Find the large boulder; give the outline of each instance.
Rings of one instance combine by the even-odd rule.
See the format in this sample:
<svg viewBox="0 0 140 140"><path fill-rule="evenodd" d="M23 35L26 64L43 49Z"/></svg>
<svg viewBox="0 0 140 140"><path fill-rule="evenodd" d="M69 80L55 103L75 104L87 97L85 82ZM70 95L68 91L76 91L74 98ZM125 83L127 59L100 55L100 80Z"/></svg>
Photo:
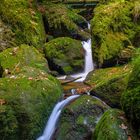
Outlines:
<svg viewBox="0 0 140 140"><path fill-rule="evenodd" d="M21 45L20 47L16 47L7 49L0 53L0 58L1 74L4 78L0 78L0 128L1 126L0 135L0 139L6 140L9 139L20 140L18 139L24 140L26 139L31 140L35 139L40 136L48 118L56 102L61 98L62 94L61 86L57 79L56 79L47 73L49 71L47 65L46 60L34 47L25 45Z"/></svg>
<svg viewBox="0 0 140 140"><path fill-rule="evenodd" d="M46 42L45 49L45 55L49 63L50 69L58 71L61 74L67 74L74 73L80 71L82 71L84 68L84 51L82 47L82 43L79 41L66 37L60 37L62 38L57 38L47 43Z"/></svg>
<svg viewBox="0 0 140 140"><path fill-rule="evenodd" d="M88 27L87 25L87 21L81 16L77 14L70 9L68 9L65 5L56 3L58 4L46 3L48 4L43 4L43 6L39 9L46 9L44 14L44 18L46 30L47 33L53 35L55 37L62 37L66 36L71 37L77 39L83 40L87 40L90 36L91 35L83 30Z"/></svg>
<svg viewBox="0 0 140 140"><path fill-rule="evenodd" d="M85 95L83 95L68 105L63 111L61 116L59 126L58 124L58 129L55 136L56 140L80 140L91 139L91 135L93 129L94 131L95 126L106 109L109 107L98 99L91 96Z"/></svg>
<svg viewBox="0 0 140 140"><path fill-rule="evenodd" d="M85 81L85 83L91 86L91 94L96 96L103 100L104 101L109 105L112 107L121 107L120 103L120 99L122 94L125 90L127 87L128 79L130 74L132 70L132 66L130 65L124 65L126 66L117 67L107 68L103 69L95 70L88 75Z"/></svg>
<svg viewBox="0 0 140 140"><path fill-rule="evenodd" d="M109 110L105 112L101 118L96 126L95 131L93 133L92 140L130 140L134 139L132 140L138 140L134 137L134 133L128 123L125 117L125 113L123 111L115 109L109 109Z"/></svg>
<svg viewBox="0 0 140 140"><path fill-rule="evenodd" d="M97 64L98 67L106 67L113 66L119 63L119 64L126 63L130 60L131 60L132 55L134 52L134 47L132 46L136 45L136 38L138 38L140 27L138 22L134 22L133 18L137 16L138 11L133 13L133 16L132 13L133 10L136 9L135 3L123 0L117 1L119 0L112 0L114 1L104 5L102 4L101 4L95 8L94 12L94 16L91 22L92 34L92 39L93 55L94 59ZM122 57L120 57L125 51L127 55L128 54L127 58L123 57L123 62L121 61Z"/></svg>
<svg viewBox="0 0 140 140"><path fill-rule="evenodd" d="M44 58L42 54L40 54L38 50L31 46L26 45L22 45L19 47L9 48L0 53L0 64L2 68L4 71L4 72L3 76L8 74L15 73L15 71L19 71L19 69L20 69L24 66L29 66L41 69L46 71L47 73L49 70L47 64L47 60Z"/></svg>
<svg viewBox="0 0 140 140"><path fill-rule="evenodd" d="M59 82L53 77L47 74L46 72L39 69L34 68L30 67L23 67L20 71L20 72L14 75L11 75L5 78L1 78L0 81L0 135L0 139L6 140L9 139L19 140L19 139L23 140L28 139L26 140L31 140L35 139L40 136L41 133L45 126L47 120L56 102L61 98L62 94L61 88Z"/></svg>
<svg viewBox="0 0 140 140"><path fill-rule="evenodd" d="M41 14L37 11L37 9L35 5L35 1L31 0L30 1L26 0L2 0L0 6L0 12L1 18L5 24L6 24L11 27L12 30L15 35L16 44L18 45L23 44L23 43L32 45L38 48L42 48L43 45L45 41L45 31L43 25Z"/></svg>
<svg viewBox="0 0 140 140"><path fill-rule="evenodd" d="M140 79L139 81L140 77L140 57L139 57L134 61L134 67L131 75L130 76L127 88L127 90L123 93L121 102L122 104L122 106L127 116L133 125L136 129L137 132L140 138ZM139 56L140 52L139 54L138 52L138 56Z"/></svg>

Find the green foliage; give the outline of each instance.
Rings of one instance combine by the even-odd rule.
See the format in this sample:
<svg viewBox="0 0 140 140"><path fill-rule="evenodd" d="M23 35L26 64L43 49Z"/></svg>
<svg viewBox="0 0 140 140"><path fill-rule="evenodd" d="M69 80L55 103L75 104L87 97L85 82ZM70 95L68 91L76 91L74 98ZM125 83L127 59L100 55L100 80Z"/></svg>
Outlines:
<svg viewBox="0 0 140 140"><path fill-rule="evenodd" d="M41 15L36 9L33 2L25 0L2 0L0 6L0 14L2 18L3 21L10 26L11 26L13 32L14 32L16 40L17 45L23 44L25 44L23 43L32 45L36 47L42 47L43 44L45 40L45 37L44 30L42 22Z"/></svg>
<svg viewBox="0 0 140 140"><path fill-rule="evenodd" d="M63 70L65 74L71 73L78 70L83 68L84 66L84 51L83 51L81 42L67 37L61 37L50 41L51 42L46 43L45 48L45 54L48 59L50 63L50 65L55 64L55 67L59 67Z"/></svg>
<svg viewBox="0 0 140 140"><path fill-rule="evenodd" d="M128 140L128 138L129 138L133 139L133 135L134 135L131 130L131 129L128 124L126 118L125 120L124 112L123 112L120 110L115 109L111 109L107 111L106 111L101 118L99 122L96 126L94 133L93 131L93 135L92 139L95 140Z"/></svg>

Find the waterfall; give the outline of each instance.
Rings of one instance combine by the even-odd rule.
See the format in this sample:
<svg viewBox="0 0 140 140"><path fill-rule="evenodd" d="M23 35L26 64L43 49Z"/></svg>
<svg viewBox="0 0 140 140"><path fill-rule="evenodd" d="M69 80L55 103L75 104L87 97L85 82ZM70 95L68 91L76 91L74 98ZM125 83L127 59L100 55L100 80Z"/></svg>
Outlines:
<svg viewBox="0 0 140 140"><path fill-rule="evenodd" d="M57 103L54 108L51 114L46 126L42 136L41 135L38 139L37 137L37 140L51 140L52 137L55 131L56 127L56 125L60 116L62 109L70 102L75 99L79 97L79 95L75 95L71 96L66 99L62 101Z"/></svg>
<svg viewBox="0 0 140 140"><path fill-rule="evenodd" d="M84 50L85 50L85 60L84 71L81 73L71 75L71 77L75 78L82 77L80 79L76 80L76 82L80 82L84 81L88 73L94 69L93 61L92 56L91 40L92 39L90 39L86 42L84 41L82 42Z"/></svg>
<svg viewBox="0 0 140 140"><path fill-rule="evenodd" d="M84 81L87 75L90 71L94 70L94 66L92 56L92 50L91 43L91 39L87 40L89 41L83 41L82 44L83 48L85 51L85 58L84 71L80 73L76 74L72 74L71 77L75 78L82 77L80 79L76 80L76 82L80 82ZM59 79L65 79L66 77L66 75L59 77L57 78ZM88 29L90 29L90 24L88 24Z"/></svg>

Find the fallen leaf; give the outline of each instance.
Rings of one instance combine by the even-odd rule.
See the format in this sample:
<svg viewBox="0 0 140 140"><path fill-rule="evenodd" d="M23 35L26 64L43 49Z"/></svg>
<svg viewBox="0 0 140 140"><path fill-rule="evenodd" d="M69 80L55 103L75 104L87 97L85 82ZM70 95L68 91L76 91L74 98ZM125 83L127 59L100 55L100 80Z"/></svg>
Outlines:
<svg viewBox="0 0 140 140"><path fill-rule="evenodd" d="M132 140L130 135L129 137L128 135L128 140Z"/></svg>
<svg viewBox="0 0 140 140"><path fill-rule="evenodd" d="M128 128L129 127L125 126L122 122L122 124L118 126L123 129L124 129L124 130Z"/></svg>
<svg viewBox="0 0 140 140"><path fill-rule="evenodd" d="M6 103L7 102L3 99L0 99L0 105L2 105Z"/></svg>
<svg viewBox="0 0 140 140"><path fill-rule="evenodd" d="M33 80L33 78L31 77L28 78L29 80Z"/></svg>

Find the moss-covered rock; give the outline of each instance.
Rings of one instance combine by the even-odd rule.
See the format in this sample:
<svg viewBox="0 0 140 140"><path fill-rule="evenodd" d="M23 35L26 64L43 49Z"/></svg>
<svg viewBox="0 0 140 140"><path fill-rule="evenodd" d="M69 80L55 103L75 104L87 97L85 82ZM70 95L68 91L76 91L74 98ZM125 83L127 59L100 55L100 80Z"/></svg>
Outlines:
<svg viewBox="0 0 140 140"><path fill-rule="evenodd" d="M49 65L52 70L56 70L61 74L68 74L76 72L79 70L82 70L84 66L84 50L83 50L81 42L67 37L62 37L53 40L47 43L46 42L45 49L45 53L47 60L48 58Z"/></svg>
<svg viewBox="0 0 140 140"><path fill-rule="evenodd" d="M0 21L0 52L6 49L7 48L11 47L16 45L15 42L14 34L9 26L6 26L2 21L1 19Z"/></svg>
<svg viewBox="0 0 140 140"><path fill-rule="evenodd" d="M133 53L133 47L128 47L136 45L135 41L138 36L140 27L138 23L139 22L134 22L134 15L136 15L136 11L135 14L132 14L133 9L134 11L135 6L134 2L130 2L123 0L119 0L121 1L115 0L117 1L109 2L110 3L104 5L102 4L96 7L95 9L94 14L95 15L92 20L91 24L92 30L92 37L93 55L94 59L97 63L98 67L106 67L110 66L115 65L120 62L121 65L120 57L119 59L119 57L123 51L127 49L127 51L130 55L129 54L129 59L125 58L127 60L123 61L126 63L131 57Z"/></svg>
<svg viewBox="0 0 140 140"><path fill-rule="evenodd" d="M122 106L127 116L130 120L132 124L136 129L136 130L139 135L140 138L140 79L139 81L140 77L140 57L139 57L135 59L134 63L134 67L131 75L130 76L127 88L127 90L123 93L121 103L122 101ZM140 55L140 53L138 53L138 56Z"/></svg>
<svg viewBox="0 0 140 140"><path fill-rule="evenodd" d="M63 111L61 116L60 121L58 128L58 130L55 137L58 140L75 140L79 139L81 140L90 139L91 137L91 132L95 127L96 124L100 118L100 117L103 113L103 112L109 107L99 100L93 97L85 95L83 95L68 105Z"/></svg>
<svg viewBox="0 0 140 140"><path fill-rule="evenodd" d="M104 101L112 107L119 107L120 109L120 99L122 94L125 90L127 87L128 79L130 74L132 70L132 66L130 65L125 65L127 66L119 67L115 67L96 70L90 73L89 74L86 79L85 83L91 86L92 87L91 91L91 95L92 94L98 97Z"/></svg>
<svg viewBox="0 0 140 140"><path fill-rule="evenodd" d="M48 33L48 34L52 34L55 37L62 37L66 36L82 40L87 40L90 36L90 35L82 29L87 28L87 21L81 16L77 14L71 10L66 7L65 5L61 4L56 4L48 3L44 5L42 6L44 6L46 10L44 16L44 18L46 29Z"/></svg>
<svg viewBox="0 0 140 140"><path fill-rule="evenodd" d="M20 140L18 139L24 140L26 139L31 140L36 139L42 132L48 118L55 104L61 96L62 93L60 85L58 81L54 78L43 71L35 68L28 67L24 67L20 72L19 74L9 76L9 77L0 79L0 129L0 139L6 140L9 139Z"/></svg>
<svg viewBox="0 0 140 140"><path fill-rule="evenodd" d="M17 71L24 66L29 66L42 69L43 70L48 71L47 61L34 47L25 45L21 45L20 47L16 47L7 49L4 51L0 53L0 64L3 69L6 72L3 74L10 74L15 72L16 71Z"/></svg>
<svg viewBox="0 0 140 140"><path fill-rule="evenodd" d="M125 117L125 115L123 111L115 109L111 109L107 111L104 114L101 118L96 126L95 131L94 131L92 139L95 140L126 140L131 139L135 140L137 139L133 137L134 135L134 133L132 131L130 126L129 126Z"/></svg>
<svg viewBox="0 0 140 140"><path fill-rule="evenodd" d="M32 45L38 48L42 48L43 44L45 41L45 34L43 25L42 20L41 14L37 11L37 9L33 0L27 1L29 0L2 0L0 6L0 13L1 17L5 24L6 24L9 26L11 26L12 30L15 35L17 45L23 44L23 43ZM12 36L11 37L12 39Z"/></svg>

